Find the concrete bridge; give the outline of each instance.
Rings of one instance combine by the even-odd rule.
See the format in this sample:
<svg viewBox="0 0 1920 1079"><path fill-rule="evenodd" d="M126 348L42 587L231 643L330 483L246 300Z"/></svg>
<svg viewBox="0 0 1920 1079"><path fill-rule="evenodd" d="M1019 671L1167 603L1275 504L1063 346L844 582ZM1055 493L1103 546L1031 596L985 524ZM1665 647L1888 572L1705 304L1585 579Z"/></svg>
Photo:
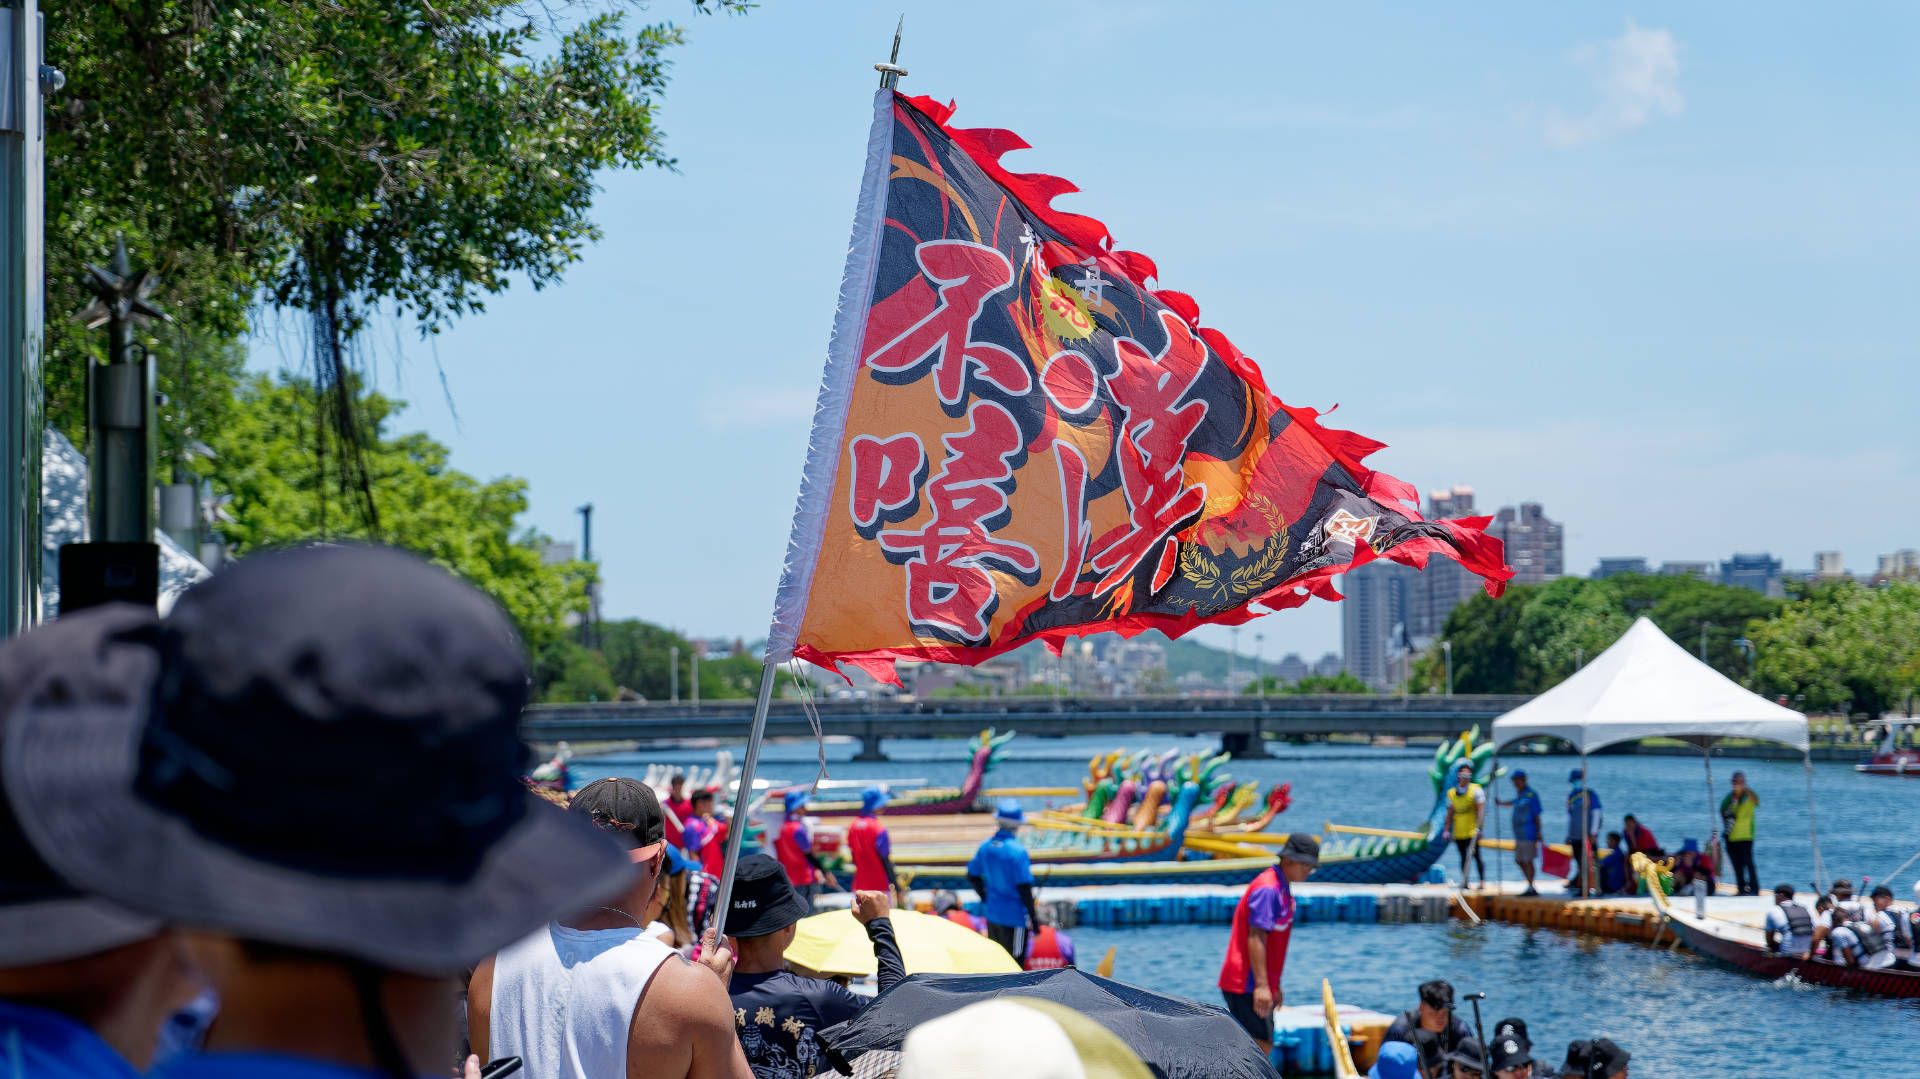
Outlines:
<svg viewBox="0 0 1920 1079"><path fill-rule="evenodd" d="M1148 697L1113 698L1047 697L942 698L917 701L820 699L814 703L824 734L861 739L860 760L884 760L884 739L969 736L988 726L1038 737L1093 734L1116 736L1218 734L1223 748L1237 756L1262 756L1266 738L1314 737L1335 734L1381 736L1450 736L1477 722L1481 727L1532 698L1518 695L1393 696L1321 695L1220 698ZM666 741L682 739L744 739L749 732L752 700L702 703L630 702L530 706L521 727L527 741ZM767 734L773 738L811 737L814 729L798 700L776 700L768 713Z"/></svg>

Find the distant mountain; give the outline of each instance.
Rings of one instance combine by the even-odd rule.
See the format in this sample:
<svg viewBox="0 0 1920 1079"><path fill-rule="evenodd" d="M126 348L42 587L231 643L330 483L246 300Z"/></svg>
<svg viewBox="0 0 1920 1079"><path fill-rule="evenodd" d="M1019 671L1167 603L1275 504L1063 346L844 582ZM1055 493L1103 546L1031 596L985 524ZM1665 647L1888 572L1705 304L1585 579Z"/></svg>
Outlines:
<svg viewBox="0 0 1920 1079"><path fill-rule="evenodd" d="M1168 678L1175 681L1189 673L1197 673L1212 681L1224 683L1229 670L1230 660L1237 670L1250 671L1255 661L1253 657L1243 654L1235 661L1227 650L1216 648L1189 637L1176 640L1162 640L1167 659Z"/></svg>

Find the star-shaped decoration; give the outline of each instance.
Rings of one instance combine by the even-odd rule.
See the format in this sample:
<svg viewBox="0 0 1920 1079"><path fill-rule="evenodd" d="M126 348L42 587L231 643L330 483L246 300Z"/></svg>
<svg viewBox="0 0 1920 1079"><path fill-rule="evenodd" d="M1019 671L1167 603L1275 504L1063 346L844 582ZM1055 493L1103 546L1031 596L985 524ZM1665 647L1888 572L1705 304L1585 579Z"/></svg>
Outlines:
<svg viewBox="0 0 1920 1079"><path fill-rule="evenodd" d="M111 269L88 263L88 283L94 294L94 299L75 317L89 328L96 328L116 318L138 327L153 319L168 320L170 316L147 299L159 282L148 268L133 273L129 268L124 243L118 242Z"/></svg>

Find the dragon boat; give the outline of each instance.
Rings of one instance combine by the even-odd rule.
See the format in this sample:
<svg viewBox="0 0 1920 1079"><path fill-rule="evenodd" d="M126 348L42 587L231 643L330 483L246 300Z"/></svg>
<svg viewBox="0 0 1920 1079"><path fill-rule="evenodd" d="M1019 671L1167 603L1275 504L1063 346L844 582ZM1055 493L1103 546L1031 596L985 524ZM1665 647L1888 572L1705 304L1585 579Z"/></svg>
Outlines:
<svg viewBox="0 0 1920 1079"><path fill-rule="evenodd" d="M1189 826L1229 778L1217 770L1230 758L1223 754L1208 759L1195 755L1173 763L1148 797L1154 809L1152 827L1038 814L1026 842L1037 882L1054 886L1125 883L1177 883L1243 884L1276 861L1273 853L1253 846L1235 846L1202 854L1188 850ZM899 850L896 869L917 887L965 887L965 868L976 848L960 843ZM1169 788L1174 790L1173 802L1162 815L1156 802Z"/></svg>
<svg viewBox="0 0 1920 1079"><path fill-rule="evenodd" d="M1040 812L1039 827L1088 832L1165 829L1174 807L1164 803L1169 789L1178 791L1174 749L1155 757L1118 750L1092 759L1082 787L1089 797L1082 803ZM1262 801L1258 782L1230 783L1223 774L1204 803L1189 811L1185 832L1195 835L1262 831L1291 804L1290 784L1278 784L1267 793L1264 809L1251 820L1242 819L1247 811Z"/></svg>
<svg viewBox="0 0 1920 1079"><path fill-rule="evenodd" d="M1435 800L1422 828L1406 833L1328 825L1321 845L1320 864L1308 880L1315 882L1375 885L1418 882L1442 857L1451 838L1445 792L1461 762L1473 766L1473 781L1491 790L1495 775L1494 746L1491 742L1479 743L1480 728L1476 725L1463 734L1438 746L1427 774Z"/></svg>
<svg viewBox="0 0 1920 1079"><path fill-rule="evenodd" d="M973 742L969 769L961 787L929 787L891 796L884 809L888 816L908 816L984 812L988 808L982 795L985 779L1003 748L1015 735L1013 731L998 733L990 728L982 731ZM810 801L806 812L811 816L828 817L857 815L862 803L856 801Z"/></svg>

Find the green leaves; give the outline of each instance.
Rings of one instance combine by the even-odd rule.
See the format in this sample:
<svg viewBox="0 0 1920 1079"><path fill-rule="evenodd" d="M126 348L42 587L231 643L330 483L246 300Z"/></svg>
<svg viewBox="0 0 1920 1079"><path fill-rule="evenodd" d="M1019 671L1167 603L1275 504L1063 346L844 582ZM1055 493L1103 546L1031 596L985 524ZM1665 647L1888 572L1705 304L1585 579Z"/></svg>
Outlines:
<svg viewBox="0 0 1920 1079"><path fill-rule="evenodd" d="M1752 636L1756 653L1754 677L1756 688L1765 693L1804 697L1805 707L1815 710L1846 710L1871 714L1904 708L1913 695L1920 692L1920 583L1897 580L1873 589L1849 580L1817 584L1773 620L1755 626Z"/></svg>

